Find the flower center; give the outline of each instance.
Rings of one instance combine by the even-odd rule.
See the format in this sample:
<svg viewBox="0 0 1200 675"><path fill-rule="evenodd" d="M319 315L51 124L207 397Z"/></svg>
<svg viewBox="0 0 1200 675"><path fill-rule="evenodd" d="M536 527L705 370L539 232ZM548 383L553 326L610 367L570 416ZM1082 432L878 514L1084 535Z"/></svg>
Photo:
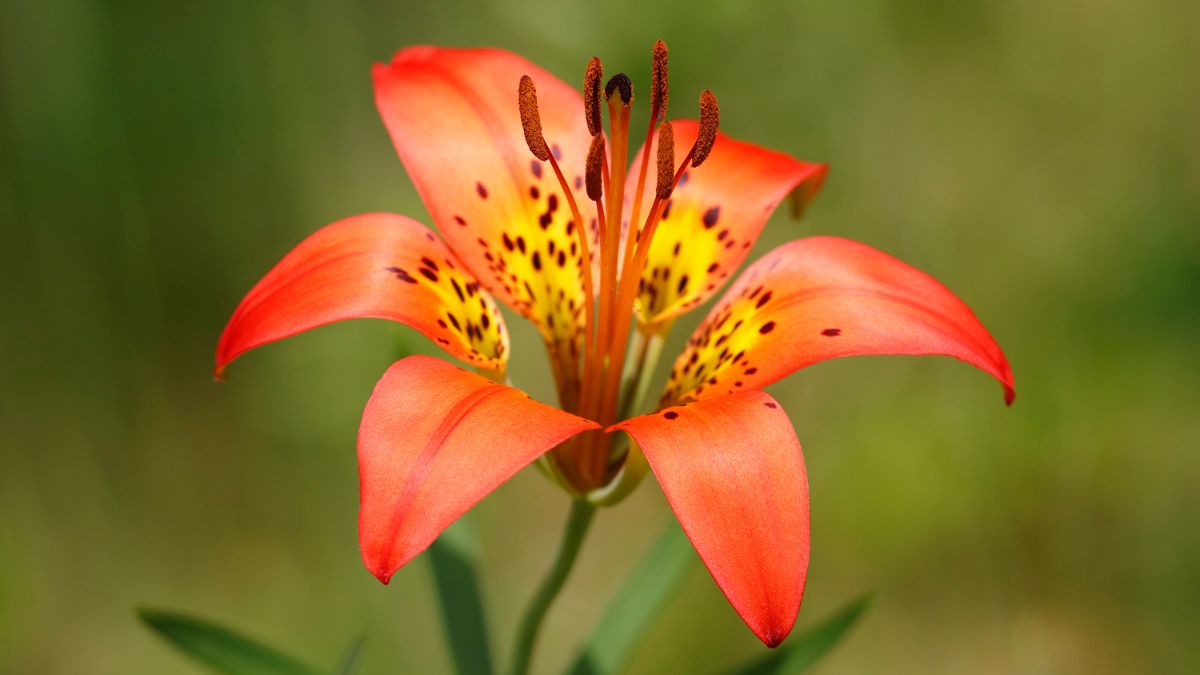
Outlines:
<svg viewBox="0 0 1200 675"><path fill-rule="evenodd" d="M593 138L585 169L587 191L598 225L598 263L584 265L585 339L580 361L579 396L559 396L570 411L608 427L619 421L622 412L630 410L642 379L651 376L643 367L645 335L634 344L642 344L627 368L631 331L644 329L633 327L634 307L652 241L664 215L664 207L688 166L697 167L706 159L716 138L719 119L717 99L708 89L700 95L700 120L698 137L679 166L675 167L674 136L670 123L665 121L668 101L668 52L661 39L654 44L651 78L649 122L628 218L625 214L630 113L634 98L632 82L623 72L611 77L601 91L602 63L594 56L585 69L583 93L585 119ZM581 435L552 451L554 464L565 480L581 493L606 485L623 465L627 449L613 447L612 435L599 431ZM571 190L543 134L533 80L524 75L518 87L518 104L527 145L537 159L550 164L576 222L584 222ZM651 143L658 133L654 198L641 221ZM593 261L585 228L576 228L584 261ZM605 142L602 125L601 95L608 108L610 145Z"/></svg>

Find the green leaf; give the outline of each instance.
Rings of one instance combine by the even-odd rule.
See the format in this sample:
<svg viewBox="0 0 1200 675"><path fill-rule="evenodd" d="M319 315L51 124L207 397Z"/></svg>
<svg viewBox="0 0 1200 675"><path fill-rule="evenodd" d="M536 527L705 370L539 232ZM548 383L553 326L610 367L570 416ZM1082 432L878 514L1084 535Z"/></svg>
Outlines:
<svg viewBox="0 0 1200 675"><path fill-rule="evenodd" d="M479 545L476 533L468 517L464 516L449 527L428 549L440 606L444 633L458 673L462 675L490 675L493 671L481 594L476 571Z"/></svg>
<svg viewBox="0 0 1200 675"><path fill-rule="evenodd" d="M347 647L334 671L334 675L353 675L356 671L360 663L365 639L365 635L360 635Z"/></svg>
<svg viewBox="0 0 1200 675"><path fill-rule="evenodd" d="M820 660L844 635L857 620L870 603L871 595L866 595L852 602L818 624L786 640L780 648L755 661L730 671L727 675L795 675L806 671Z"/></svg>
<svg viewBox="0 0 1200 675"><path fill-rule="evenodd" d="M676 522L673 520L612 600L569 671L570 675L600 675L619 671L658 612L690 568L696 557L689 541Z"/></svg>
<svg viewBox="0 0 1200 675"><path fill-rule="evenodd" d="M164 637L177 648L226 675L319 675L320 671L303 664L276 650L222 627L181 614L139 608L138 615L141 621Z"/></svg>

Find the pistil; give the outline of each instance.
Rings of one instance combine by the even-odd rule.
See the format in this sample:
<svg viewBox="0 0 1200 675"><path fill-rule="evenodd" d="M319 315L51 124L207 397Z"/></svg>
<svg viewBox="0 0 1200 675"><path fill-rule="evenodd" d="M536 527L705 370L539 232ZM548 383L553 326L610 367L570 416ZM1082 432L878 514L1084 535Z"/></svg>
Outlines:
<svg viewBox="0 0 1200 675"><path fill-rule="evenodd" d="M585 72L583 93L585 120L593 138L586 162L586 193L595 205L599 276L598 289L593 282L592 253L589 246L591 229L585 226L572 192L544 137L532 78L522 77L517 94L526 141L535 157L551 166L573 216L584 264L581 272L585 295L583 349L573 377L578 387L573 397L564 388L564 378L556 372L563 407L606 427L618 421L617 415L632 411L633 399L642 399L648 372L624 372L638 287L664 206L689 166L696 167L708 156L716 137L718 114L715 96L705 90L700 99L700 126L697 139L678 168L674 167L673 127L664 121L668 101L666 44L655 42L650 94L651 112L629 223L624 220L624 196L627 180L629 123L633 94L629 77L618 73L607 82L603 92L608 107L611 144L606 148L600 106L601 61L593 56ZM581 435L552 451L554 463L566 481L581 494L603 486L609 477L610 462L621 459L610 454L611 437L604 432ZM644 222L640 223L650 148L656 129L658 133L655 194ZM647 331L631 364L641 370L648 352L647 335L657 346L665 336L663 326L638 327ZM621 247L623 227L627 227L624 251Z"/></svg>

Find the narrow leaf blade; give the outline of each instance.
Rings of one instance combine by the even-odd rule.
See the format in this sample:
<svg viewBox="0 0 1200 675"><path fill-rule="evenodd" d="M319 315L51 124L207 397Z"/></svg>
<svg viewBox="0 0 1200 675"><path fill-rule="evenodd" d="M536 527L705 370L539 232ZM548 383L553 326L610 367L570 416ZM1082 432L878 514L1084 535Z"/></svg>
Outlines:
<svg viewBox="0 0 1200 675"><path fill-rule="evenodd" d="M318 671L274 649L220 626L178 613L144 609L138 609L139 619L181 651L227 675L320 675Z"/></svg>
<svg viewBox="0 0 1200 675"><path fill-rule="evenodd" d="M360 635L349 645L343 653L334 672L335 675L353 675L357 670L360 664L365 640L365 635Z"/></svg>
<svg viewBox="0 0 1200 675"><path fill-rule="evenodd" d="M673 520L614 597L568 672L572 675L598 675L619 672L653 619L695 561L696 557L690 543L677 523Z"/></svg>
<svg viewBox="0 0 1200 675"><path fill-rule="evenodd" d="M805 672L814 665L831 650L857 621L870 603L871 595L866 595L848 604L818 624L789 639L778 649L759 659L729 671L726 675L794 675Z"/></svg>
<svg viewBox="0 0 1200 675"><path fill-rule="evenodd" d="M468 516L464 516L443 532L428 549L440 606L443 629L458 673L462 675L490 675L493 671L481 592L477 574L478 538Z"/></svg>

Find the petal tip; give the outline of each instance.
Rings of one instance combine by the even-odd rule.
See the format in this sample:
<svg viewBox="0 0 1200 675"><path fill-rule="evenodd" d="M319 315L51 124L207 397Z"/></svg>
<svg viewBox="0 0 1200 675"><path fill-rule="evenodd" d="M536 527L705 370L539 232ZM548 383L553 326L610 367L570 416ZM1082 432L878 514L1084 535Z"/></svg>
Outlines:
<svg viewBox="0 0 1200 675"><path fill-rule="evenodd" d="M369 572L384 585L388 585L398 566L389 570L386 562L379 564L375 561L371 561L364 558L364 564Z"/></svg>
<svg viewBox="0 0 1200 675"><path fill-rule="evenodd" d="M754 630L755 635L770 649L775 649L789 636L794 624L794 618L793 621L784 625L774 626L770 626Z"/></svg>

